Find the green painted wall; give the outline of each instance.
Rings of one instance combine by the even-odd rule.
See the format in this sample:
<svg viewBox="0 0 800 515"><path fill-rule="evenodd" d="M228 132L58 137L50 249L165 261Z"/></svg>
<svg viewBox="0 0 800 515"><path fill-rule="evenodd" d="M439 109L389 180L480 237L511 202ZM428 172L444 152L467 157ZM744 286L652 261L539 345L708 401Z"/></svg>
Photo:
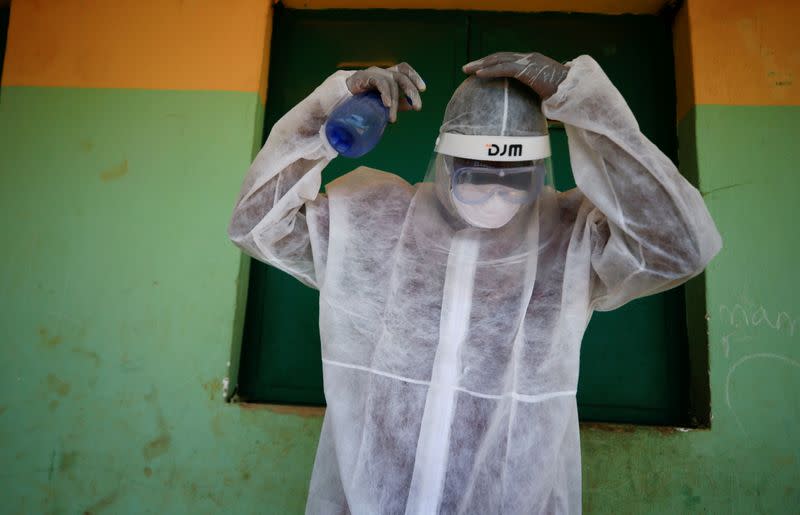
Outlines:
<svg viewBox="0 0 800 515"><path fill-rule="evenodd" d="M800 107L737 107L708 105L696 107L679 125L682 167L699 172L699 184L724 240L724 249L707 269L707 305L712 421L712 429L692 432L585 428L582 434L586 509L593 513L797 513L800 508L800 357L800 276L796 259L800 251L800 231L795 227L800 215L796 197L800 187L796 164L800 158ZM695 134L697 147L690 144Z"/></svg>
<svg viewBox="0 0 800 515"><path fill-rule="evenodd" d="M226 240L225 228L238 187L260 137L261 113L256 94L235 93L5 88L0 93L0 345L0 455L2 464L1 513L301 513L321 419L262 408L250 409L222 402L222 384L237 329L236 312L240 255ZM800 506L800 334L795 257L800 249L796 227L800 122L800 108L700 106L680 123L682 166L698 171L700 186L723 235L725 248L706 273L713 429L687 432L643 428L586 426L583 431L585 507L591 513L792 513Z"/></svg>
<svg viewBox="0 0 800 515"><path fill-rule="evenodd" d="M288 513L301 511L320 424L318 419L275 414L263 409L245 409L222 402L222 384L231 347L240 256L224 233L241 179L251 160L253 141L260 141L261 111L256 93L4 88L0 96L0 441L0 513L220 513Z"/></svg>

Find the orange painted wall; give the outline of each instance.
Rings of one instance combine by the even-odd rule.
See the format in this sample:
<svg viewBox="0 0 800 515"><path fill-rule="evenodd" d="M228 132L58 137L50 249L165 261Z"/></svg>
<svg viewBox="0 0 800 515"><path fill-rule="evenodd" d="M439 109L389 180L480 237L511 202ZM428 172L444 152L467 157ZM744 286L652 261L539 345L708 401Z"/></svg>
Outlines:
<svg viewBox="0 0 800 515"><path fill-rule="evenodd" d="M201 0L185 3L178 0L141 1L137 0L64 0L41 2L33 0L13 0L3 80L4 86L40 86L198 90L265 91L266 63L271 25L271 3L267 0Z"/></svg>
<svg viewBox="0 0 800 515"><path fill-rule="evenodd" d="M269 0L197 0L189 6L178 0L144 2L137 0L60 0L56 2L14 0L2 85L246 91L265 94L272 10ZM754 105L800 105L800 37L795 21L800 19L800 2L793 0L688 0L675 24L675 40L679 119L695 104ZM394 0L379 7L539 10L566 10L590 12L656 12L665 0L539 0L535 1L507 0L490 3L484 0ZM306 8L378 8L373 0L286 0L287 6Z"/></svg>
<svg viewBox="0 0 800 515"><path fill-rule="evenodd" d="M14 0L12 8L2 85L9 86L245 91L259 93L263 103L266 92L272 18L271 0L197 0L190 2L175 0L144 2L137 0L63 0L54 1ZM495 3L484 0L396 0L378 4L371 0L286 0L287 7L304 8L415 8L538 11L552 10L607 13L656 13L666 0L501 0Z"/></svg>
<svg viewBox="0 0 800 515"><path fill-rule="evenodd" d="M749 105L800 105L800 2L792 0L688 0L686 13L690 36L691 69L694 85L690 94L696 104Z"/></svg>

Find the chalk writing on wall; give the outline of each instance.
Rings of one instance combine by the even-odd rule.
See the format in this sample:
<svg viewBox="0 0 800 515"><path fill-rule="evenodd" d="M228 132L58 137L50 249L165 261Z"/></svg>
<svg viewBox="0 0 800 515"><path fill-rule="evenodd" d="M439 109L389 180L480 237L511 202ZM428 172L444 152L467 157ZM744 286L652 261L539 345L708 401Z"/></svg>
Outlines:
<svg viewBox="0 0 800 515"><path fill-rule="evenodd" d="M722 321L734 330L726 333L721 340L725 356L729 357L731 343L735 341L742 341L753 340L750 331L741 331L745 329L762 327L792 337L797 333L798 320L785 311L777 311L770 314L763 305L745 306L741 304L736 304L731 307L724 305L719 305L719 313L722 317Z"/></svg>
<svg viewBox="0 0 800 515"><path fill-rule="evenodd" d="M786 355L775 352L765 352L764 344L770 343L770 351L774 350L775 336L781 336L784 343L786 338L793 340L798 330L798 320L786 311L770 310L763 305L753 303L737 304L731 305L720 305L718 311L724 328L721 343L725 358L730 358L731 346L747 343L749 352L757 350L763 352L750 352L729 363L724 390L725 402L740 429L747 435L746 428L734 407L731 395L732 380L743 364L750 362L768 360L781 367L787 366L796 371L800 371L800 361Z"/></svg>

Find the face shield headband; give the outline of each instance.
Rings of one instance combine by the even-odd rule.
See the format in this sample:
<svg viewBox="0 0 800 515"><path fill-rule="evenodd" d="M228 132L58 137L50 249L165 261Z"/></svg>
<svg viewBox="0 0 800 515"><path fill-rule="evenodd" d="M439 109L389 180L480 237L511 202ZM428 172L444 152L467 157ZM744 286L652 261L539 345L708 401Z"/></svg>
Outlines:
<svg viewBox="0 0 800 515"><path fill-rule="evenodd" d="M437 138L435 152L446 155L475 160L500 162L533 161L549 158L551 154L549 135L523 137L467 135L451 133L443 133Z"/></svg>

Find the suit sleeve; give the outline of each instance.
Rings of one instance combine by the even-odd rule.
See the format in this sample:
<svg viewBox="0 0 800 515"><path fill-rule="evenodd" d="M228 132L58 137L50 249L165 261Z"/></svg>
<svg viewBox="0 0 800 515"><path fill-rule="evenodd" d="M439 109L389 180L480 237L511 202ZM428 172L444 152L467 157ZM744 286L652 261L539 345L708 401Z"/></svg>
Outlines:
<svg viewBox="0 0 800 515"><path fill-rule="evenodd" d="M342 100L350 96L344 80L353 72L340 71L333 74L309 96L293 108L274 125L265 144L253 162L245 178L228 230L229 238L247 254L288 273L310 287L318 288L325 265L328 239L328 202L326 197L319 193L322 171L337 154L321 133L321 128L333 108Z"/></svg>
<svg viewBox="0 0 800 515"><path fill-rule="evenodd" d="M627 104L599 66L591 57L582 56L567 64L570 71L556 93L543 103L543 111L549 118L563 122L567 132L571 164L576 183L584 197L581 209L589 213L584 219L591 238L591 306L598 310L611 310L635 298L660 292L678 285L699 274L721 248L721 238L699 192L681 175L672 161L644 136Z"/></svg>

